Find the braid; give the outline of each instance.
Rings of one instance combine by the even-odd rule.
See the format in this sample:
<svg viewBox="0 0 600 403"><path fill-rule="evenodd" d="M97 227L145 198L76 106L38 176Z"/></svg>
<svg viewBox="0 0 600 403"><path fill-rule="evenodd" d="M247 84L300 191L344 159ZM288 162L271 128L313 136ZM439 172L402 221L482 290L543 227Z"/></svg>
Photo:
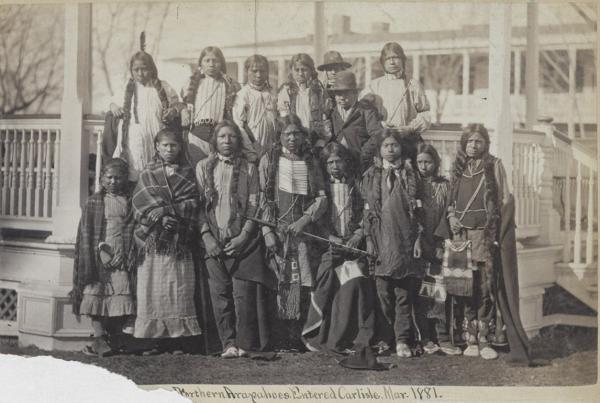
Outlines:
<svg viewBox="0 0 600 403"><path fill-rule="evenodd" d="M218 157L217 159L216 153L211 153L207 162L207 174L206 181L207 185L205 190L206 206L205 204L207 210L211 208L215 198L216 194L216 190L214 180L214 170L218 162Z"/></svg>
<svg viewBox="0 0 600 403"><path fill-rule="evenodd" d="M163 112L164 113L169 107L169 101L166 92L162 84L162 82L158 77L153 80L153 85L157 92L162 106Z"/></svg>
<svg viewBox="0 0 600 403"><path fill-rule="evenodd" d="M131 121L131 105L134 95L136 88L135 82L131 77L127 83L125 93L123 107L124 113L123 117L122 134L122 144L126 146L128 137L130 121ZM136 122L137 120L137 113L136 115Z"/></svg>
<svg viewBox="0 0 600 403"><path fill-rule="evenodd" d="M191 76L189 85L186 91L186 95L184 97L184 102L190 104L194 104L196 99L197 93L199 87L202 74L200 70L196 70Z"/></svg>

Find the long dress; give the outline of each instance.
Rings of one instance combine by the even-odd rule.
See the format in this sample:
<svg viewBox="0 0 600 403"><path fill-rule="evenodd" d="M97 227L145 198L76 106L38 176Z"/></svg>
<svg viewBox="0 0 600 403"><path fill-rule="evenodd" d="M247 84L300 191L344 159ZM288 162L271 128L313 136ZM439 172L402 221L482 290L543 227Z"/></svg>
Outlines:
<svg viewBox="0 0 600 403"><path fill-rule="evenodd" d="M253 162L260 161L260 158L269 151L275 141L276 133L276 97L271 91L269 87L261 89L257 89L250 84L245 84L238 93L235 99L232 112L235 123L239 126L242 131L242 143L243 151L248 161Z"/></svg>
<svg viewBox="0 0 600 403"><path fill-rule="evenodd" d="M83 297L80 308L80 314L109 317L135 315L135 308L130 279L130 274L125 268L126 256L124 256L124 263L121 268L111 271L101 270L99 281L88 284L83 291ZM127 197L108 194L104 198L104 207L106 223L105 242L110 246L114 256L124 255L128 252L123 250L123 238L122 234L125 219L129 212Z"/></svg>
<svg viewBox="0 0 600 403"><path fill-rule="evenodd" d="M186 165L180 166L169 166L161 161L154 161L142 172L134 193L133 200L134 214L138 223L135 234L137 242L143 245L144 253L143 262L138 266L137 279L137 315L135 324L134 337L141 338L157 338L191 336L201 334L194 301L195 291L195 272L191 249L194 241L195 227L194 221L197 216L199 197L192 168ZM152 224L147 215L155 209L161 209L163 213L176 217L178 222L177 230L168 231L162 227L160 221Z"/></svg>
<svg viewBox="0 0 600 403"><path fill-rule="evenodd" d="M136 82L135 87L137 99L137 122L134 111L134 101L132 100L131 111L131 116L126 144L125 156L129 166L129 180L133 181L137 181L139 174L152 160L155 153L154 142L155 135L165 126L162 120L163 107L156 88L152 86L145 86ZM167 95L169 106L179 101L177 94L167 82L161 81L163 87ZM122 144L122 125L121 123L117 141L117 146L112 157L120 157L123 151ZM115 99L117 105L121 105L123 97L119 100Z"/></svg>

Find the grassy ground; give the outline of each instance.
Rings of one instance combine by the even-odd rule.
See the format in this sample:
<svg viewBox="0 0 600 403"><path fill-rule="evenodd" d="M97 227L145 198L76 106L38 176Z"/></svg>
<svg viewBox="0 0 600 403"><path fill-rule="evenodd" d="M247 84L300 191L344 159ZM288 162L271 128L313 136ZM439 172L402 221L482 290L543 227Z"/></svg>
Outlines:
<svg viewBox="0 0 600 403"><path fill-rule="evenodd" d="M201 383L234 384L412 384L503 386L514 385L547 386L582 385L595 383L597 375L597 329L570 328L558 326L544 329L533 341L535 357L549 360L549 366L530 368L509 367L505 360L505 353L496 361L485 361L479 358L430 356L400 360L394 357L383 357L382 360L395 363L395 367L387 371L356 371L343 368L336 363L338 357L323 353L280 353L274 361L266 362L247 358L227 360L212 356L192 355L173 356L168 354L146 357L131 355L112 356L100 359L73 352L46 352L33 347L19 348L13 340L0 341L0 353L36 356L48 355L67 360L75 360L103 367L128 377L138 384L192 384Z"/></svg>

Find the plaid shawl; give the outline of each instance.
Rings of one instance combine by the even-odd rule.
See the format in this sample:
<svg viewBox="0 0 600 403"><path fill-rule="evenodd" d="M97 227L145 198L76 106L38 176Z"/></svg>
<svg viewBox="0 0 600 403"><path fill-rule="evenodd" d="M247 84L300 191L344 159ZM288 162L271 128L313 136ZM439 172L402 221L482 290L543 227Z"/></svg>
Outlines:
<svg viewBox="0 0 600 403"><path fill-rule="evenodd" d="M197 188L193 169L187 163L175 167L175 173L167 178L164 161L156 160L147 165L146 169L141 173L132 198L133 209L137 225L135 231L135 238L144 253L154 253L164 255L175 255L179 258L183 257L197 227L193 224L197 219L200 198ZM167 231L163 227L160 219L153 223L149 218L149 213L157 208L161 212L160 217L169 215L177 219L178 225L176 231Z"/></svg>
<svg viewBox="0 0 600 403"><path fill-rule="evenodd" d="M106 223L104 205L104 190L90 196L83 208L82 214L78 229L75 248L73 278L73 289L69 294L73 307L74 314L79 315L79 309L85 286L101 280L101 270L106 270L100 262L98 246L105 238ZM123 224L122 238L123 242L123 250L127 255L124 261L123 269L133 272L136 263L135 254L135 243L132 242L134 225L133 215L130 211Z"/></svg>

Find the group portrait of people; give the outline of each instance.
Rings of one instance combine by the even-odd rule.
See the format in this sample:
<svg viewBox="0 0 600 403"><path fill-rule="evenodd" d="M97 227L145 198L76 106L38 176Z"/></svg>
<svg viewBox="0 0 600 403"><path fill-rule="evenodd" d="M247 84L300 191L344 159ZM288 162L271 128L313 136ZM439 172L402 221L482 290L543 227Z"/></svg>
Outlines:
<svg viewBox="0 0 600 403"><path fill-rule="evenodd" d="M348 367L361 368L359 357L396 354L401 359L427 354L468 356L490 360L507 351L508 362L529 363L529 346L518 315L518 291L514 228L514 205L501 160L491 155L489 133L481 123L464 127L449 179L440 175L440 153L420 136L431 126L427 96L420 82L406 75L406 54L399 43L385 43L379 59L385 74L359 89L352 67L338 51L328 51L319 67L307 53L292 56L288 80L277 89L269 86L269 61L262 55L253 55L244 62L246 82L242 85L227 75L225 58L219 47L209 46L201 52L196 69L179 93L159 77L155 62L141 40L141 49L129 59L130 79L106 115L100 190L89 197L84 206L78 231L71 297L75 314L91 317L93 340L82 352L97 356L135 352L146 355L191 353L216 354L228 359L282 351L333 352L346 356Z"/></svg>

